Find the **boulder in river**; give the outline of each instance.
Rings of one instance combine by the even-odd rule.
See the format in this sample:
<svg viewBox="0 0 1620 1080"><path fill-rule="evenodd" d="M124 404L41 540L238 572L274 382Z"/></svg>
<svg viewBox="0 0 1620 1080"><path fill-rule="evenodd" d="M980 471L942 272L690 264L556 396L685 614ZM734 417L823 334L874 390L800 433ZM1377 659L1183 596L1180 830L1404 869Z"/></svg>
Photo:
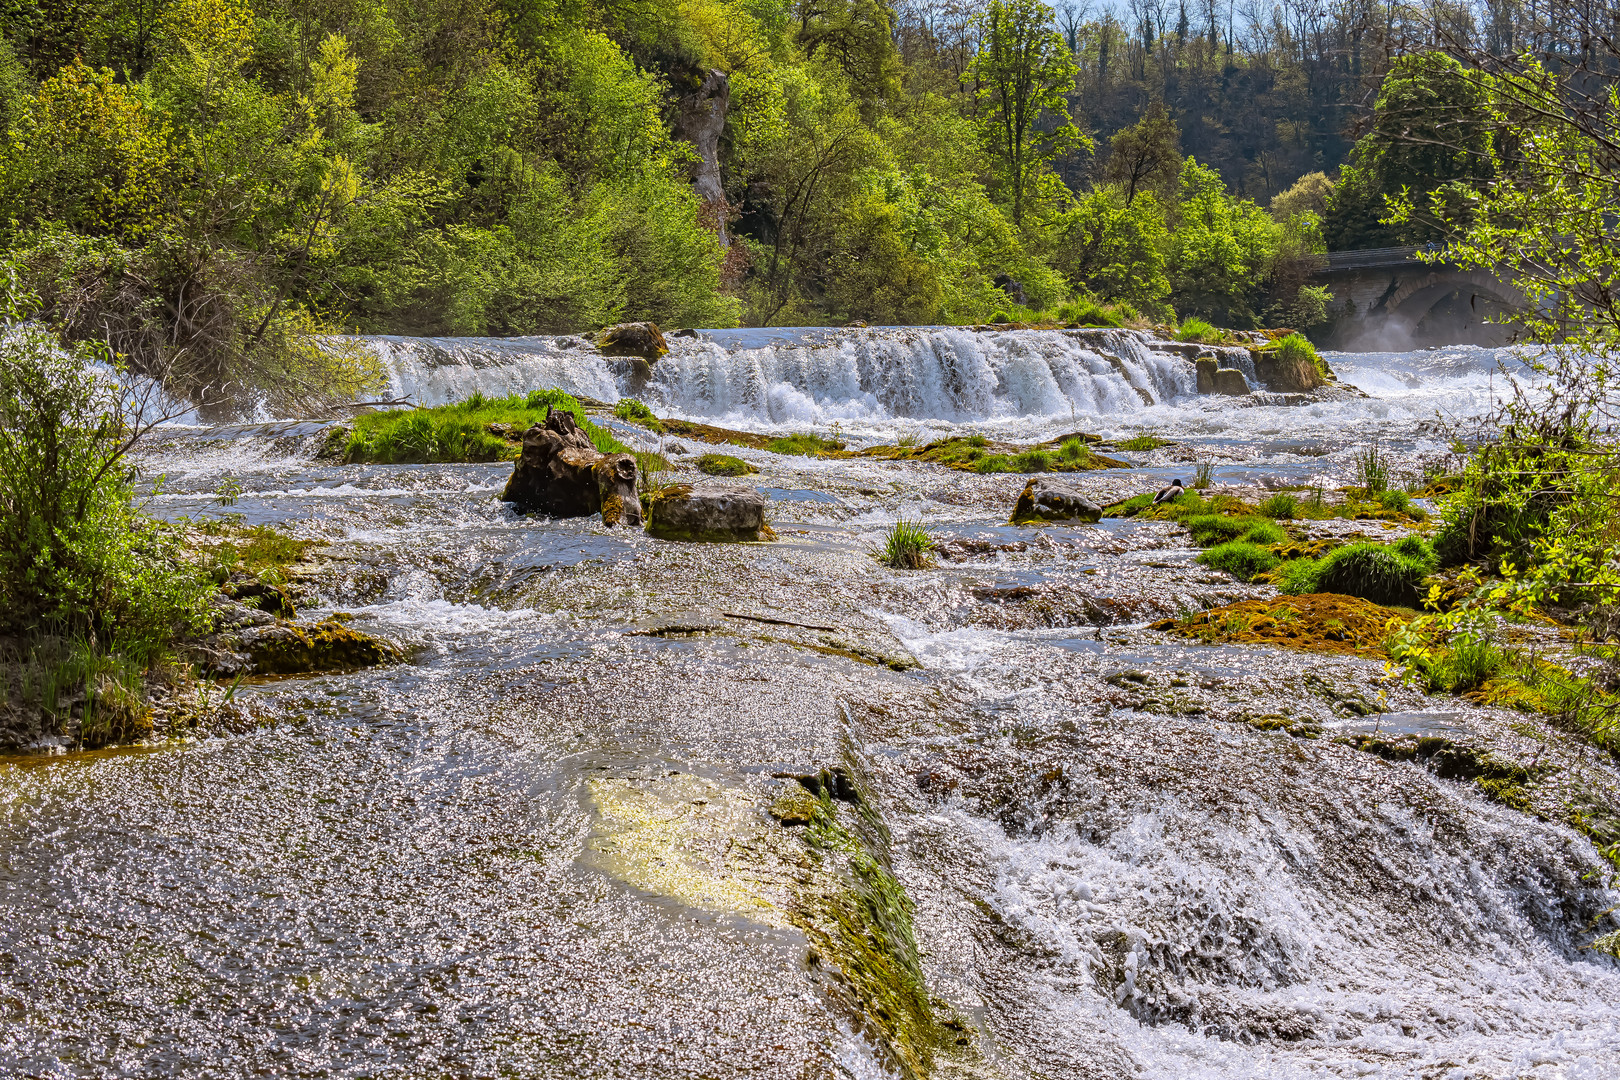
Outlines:
<svg viewBox="0 0 1620 1080"><path fill-rule="evenodd" d="M650 322L636 322L615 325L602 330L597 336L596 343L603 354L609 356L638 358L651 363L669 352L669 348L657 324Z"/></svg>
<svg viewBox="0 0 1620 1080"><path fill-rule="evenodd" d="M1197 382L1197 392L1202 395L1215 393L1215 376L1219 366L1218 360L1212 355L1198 357L1195 361Z"/></svg>
<svg viewBox="0 0 1620 1080"><path fill-rule="evenodd" d="M1066 521L1098 522L1102 515L1102 508L1092 501L1075 486L1055 477L1037 476L1027 484L1014 507L1011 520L1015 524Z"/></svg>
<svg viewBox="0 0 1620 1080"><path fill-rule="evenodd" d="M1233 368L1221 368L1214 372L1215 391L1220 394L1231 396L1240 396L1247 395L1250 391L1246 378L1240 370Z"/></svg>
<svg viewBox="0 0 1620 1080"><path fill-rule="evenodd" d="M500 499L515 504L520 513L541 512L554 517L580 517L600 512L605 525L640 525L642 518L636 490L637 468L633 454L603 454L597 451L572 414L562 409L550 409L545 425L534 425L524 434L522 452Z"/></svg>
<svg viewBox="0 0 1620 1080"><path fill-rule="evenodd" d="M285 622L245 630L241 636L241 647L250 659L252 671L257 674L299 674L319 671L350 670L402 659L400 651L391 644L334 620L327 620L310 627L301 627Z"/></svg>
<svg viewBox="0 0 1620 1080"><path fill-rule="evenodd" d="M1327 385L1330 381L1309 357L1297 354L1285 357L1281 350L1275 348L1265 349L1256 348L1250 350L1255 366L1257 377L1272 391L1278 393L1308 393Z"/></svg>
<svg viewBox="0 0 1620 1080"><path fill-rule="evenodd" d="M748 485L705 482L695 485L672 485L652 494L649 507L647 533L660 539L716 542L769 540L774 537L764 519L767 498L760 490Z"/></svg>

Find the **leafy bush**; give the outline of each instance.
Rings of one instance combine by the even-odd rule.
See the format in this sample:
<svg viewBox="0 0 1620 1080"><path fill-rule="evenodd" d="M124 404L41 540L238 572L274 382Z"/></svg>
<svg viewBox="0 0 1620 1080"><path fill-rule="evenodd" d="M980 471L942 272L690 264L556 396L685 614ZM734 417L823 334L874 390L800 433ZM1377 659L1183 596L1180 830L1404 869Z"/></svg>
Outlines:
<svg viewBox="0 0 1620 1080"><path fill-rule="evenodd" d="M896 521L887 532L882 547L873 552L874 557L887 566L897 569L925 569L934 565L932 553L936 545L929 531L919 523L911 522L902 519Z"/></svg>
<svg viewBox="0 0 1620 1080"><path fill-rule="evenodd" d="M1257 509L1262 514L1270 518L1288 520L1294 519L1299 511L1296 497L1288 493L1276 493L1260 503Z"/></svg>
<svg viewBox="0 0 1620 1080"><path fill-rule="evenodd" d="M1255 543L1240 540L1227 542L1210 548L1199 555L1197 562L1230 574L1245 582L1253 580L1256 576L1277 567L1278 559L1268 548Z"/></svg>
<svg viewBox="0 0 1620 1080"><path fill-rule="evenodd" d="M1223 332L1211 324L1199 318L1189 318L1182 323L1175 338L1180 342L1214 344L1221 342L1225 336Z"/></svg>
<svg viewBox="0 0 1620 1080"><path fill-rule="evenodd" d="M1113 310L1092 300L1082 299L1062 305L1057 312L1057 322L1074 323L1089 327L1119 327L1124 325L1124 319Z"/></svg>
<svg viewBox="0 0 1620 1080"><path fill-rule="evenodd" d="M716 453L706 453L697 459L697 469L706 475L732 477L742 476L759 471L755 467L739 458L733 456Z"/></svg>
<svg viewBox="0 0 1620 1080"><path fill-rule="evenodd" d="M616 418L645 427L655 432L663 432L663 426L649 407L636 398L622 398L616 404L613 411Z"/></svg>
<svg viewBox="0 0 1620 1080"><path fill-rule="evenodd" d="M116 648L143 663L156 658L175 635L200 626L205 587L182 554L176 532L142 514L135 505L124 455L154 419L136 412L142 404L131 383L121 380L110 356L90 346L67 347L30 317L33 304L6 279L0 280L0 632L88 637L103 651Z"/></svg>

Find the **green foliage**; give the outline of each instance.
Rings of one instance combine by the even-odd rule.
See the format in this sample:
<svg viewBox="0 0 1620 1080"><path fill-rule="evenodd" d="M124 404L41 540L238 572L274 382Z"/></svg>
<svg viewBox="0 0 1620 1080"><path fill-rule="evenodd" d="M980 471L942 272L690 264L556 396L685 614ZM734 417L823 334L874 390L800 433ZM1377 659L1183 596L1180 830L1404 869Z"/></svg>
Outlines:
<svg viewBox="0 0 1620 1080"><path fill-rule="evenodd" d="M1309 558L1300 558L1283 561L1272 571L1271 580L1282 593L1290 595L1304 595L1318 592L1317 580L1320 564L1317 560Z"/></svg>
<svg viewBox="0 0 1620 1080"><path fill-rule="evenodd" d="M1258 575L1274 568L1278 563L1278 558L1269 548L1247 540L1239 540L1222 543L1209 548L1200 554L1197 561L1212 568L1228 573L1242 581L1251 581Z"/></svg>
<svg viewBox="0 0 1620 1080"><path fill-rule="evenodd" d="M1287 541L1284 531L1268 518L1253 516L1233 516L1207 512L1189 516L1181 520L1198 546L1205 547L1240 539L1259 544L1280 544Z"/></svg>
<svg viewBox="0 0 1620 1080"><path fill-rule="evenodd" d="M201 626L204 589L181 554L175 531L143 515L136 506L124 456L149 423L136 414L141 404L103 350L67 347L32 319L31 298L16 287L14 269L0 285L0 633L84 636L103 650L113 648L145 664L156 658L176 635Z"/></svg>
<svg viewBox="0 0 1620 1080"><path fill-rule="evenodd" d="M645 427L655 432L662 432L663 426L649 407L636 398L622 398L616 404L613 411L616 418Z"/></svg>
<svg viewBox="0 0 1620 1080"><path fill-rule="evenodd" d="M1287 363L1302 362L1310 364L1320 374L1325 377L1327 373L1326 365L1321 359L1314 345L1303 334L1293 333L1282 338L1275 346L1279 359Z"/></svg>
<svg viewBox="0 0 1620 1080"><path fill-rule="evenodd" d="M1115 187L1099 188L1078 196L1073 207L1055 220L1052 262L1074 290L1129 303L1149 312L1164 314L1171 287L1167 274L1168 231L1160 202L1149 194L1130 200ZM1113 320L1092 322L1077 312L1071 316L1060 310L1062 319L1094 325L1120 325ZM1093 306L1091 312L1106 314Z"/></svg>
<svg viewBox="0 0 1620 1080"><path fill-rule="evenodd" d="M1073 56L1053 26L1053 10L1038 0L991 0L976 20L980 43L978 52L961 78L964 84L974 87L984 139L1009 194L1013 224L1020 226L1045 164L1077 146L1090 146L1090 141L1071 122L1066 94L1072 89L1076 67Z"/></svg>
<svg viewBox="0 0 1620 1080"><path fill-rule="evenodd" d="M715 453L706 453L697 459L697 469L705 475L735 477L750 474L758 471L755 467L737 457Z"/></svg>
<svg viewBox="0 0 1620 1080"><path fill-rule="evenodd" d="M1419 538L1410 537L1395 545L1360 543L1337 548L1322 559L1314 569L1311 592L1328 592L1359 597L1378 604L1416 606L1424 595L1423 580L1436 569L1436 559L1431 548Z"/></svg>
<svg viewBox="0 0 1620 1080"><path fill-rule="evenodd" d="M1280 229L1270 216L1251 201L1229 196L1218 173L1190 158L1181 166L1180 200L1170 241L1170 280L1178 311L1237 327L1252 327L1280 242Z"/></svg>
<svg viewBox="0 0 1620 1080"><path fill-rule="evenodd" d="M515 459L521 451L520 434L534 424L544 424L549 409L561 409L571 413L600 453L630 453L629 449L605 429L593 424L573 397L560 390L552 389L494 399L477 394L462 402L433 408L392 410L362 415L355 418L345 456L345 461L393 464L440 462L484 462ZM510 433L511 439L491 432L491 425L502 425Z"/></svg>
<svg viewBox="0 0 1620 1080"><path fill-rule="evenodd" d="M1085 468L1090 466L1092 462L1092 453L1085 441L1077 437L1072 437L1063 441L1058 450L1057 457L1063 462L1071 466Z"/></svg>
<svg viewBox="0 0 1620 1080"><path fill-rule="evenodd" d="M921 524L900 519L896 521L886 533L882 546L872 553L879 562L894 569L925 569L934 565L933 552L936 545L930 532Z"/></svg>
<svg viewBox="0 0 1620 1080"><path fill-rule="evenodd" d="M1147 452L1171 444L1171 440L1167 440L1153 435L1143 434L1115 443L1117 449L1132 452Z"/></svg>
<svg viewBox="0 0 1620 1080"><path fill-rule="evenodd" d="M1185 320L1177 331L1176 340L1193 343L1219 343L1225 340L1225 333L1203 319L1193 317Z"/></svg>

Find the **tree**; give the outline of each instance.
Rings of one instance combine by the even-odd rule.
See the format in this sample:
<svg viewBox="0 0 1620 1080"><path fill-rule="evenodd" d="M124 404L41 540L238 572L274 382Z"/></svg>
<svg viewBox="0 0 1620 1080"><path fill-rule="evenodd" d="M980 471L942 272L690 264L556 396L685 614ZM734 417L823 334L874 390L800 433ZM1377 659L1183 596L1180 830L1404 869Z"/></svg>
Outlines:
<svg viewBox="0 0 1620 1080"><path fill-rule="evenodd" d="M1169 240L1162 211L1151 193L1132 202L1117 188L1101 188L1078 197L1074 208L1063 216L1052 261L1065 275L1072 287L1108 301L1126 301L1148 313L1160 313L1170 291L1164 250Z"/></svg>
<svg viewBox="0 0 1620 1080"><path fill-rule="evenodd" d="M982 38L981 48L963 79L976 85L976 98L987 143L1005 173L1015 225L1022 226L1027 201L1037 177L1051 161L1077 146L1091 144L1072 123L1065 95L1072 91L1077 68L1068 48L1053 25L1053 10L1037 0L992 0L977 22ZM1039 121L1048 117L1050 128L1044 131Z"/></svg>
<svg viewBox="0 0 1620 1080"><path fill-rule="evenodd" d="M1103 175L1107 181L1125 186L1127 205L1131 204L1141 190L1150 188L1169 194L1180 173L1182 160L1179 148L1179 132L1175 121L1169 117L1162 102L1154 101L1141 121L1112 135Z"/></svg>

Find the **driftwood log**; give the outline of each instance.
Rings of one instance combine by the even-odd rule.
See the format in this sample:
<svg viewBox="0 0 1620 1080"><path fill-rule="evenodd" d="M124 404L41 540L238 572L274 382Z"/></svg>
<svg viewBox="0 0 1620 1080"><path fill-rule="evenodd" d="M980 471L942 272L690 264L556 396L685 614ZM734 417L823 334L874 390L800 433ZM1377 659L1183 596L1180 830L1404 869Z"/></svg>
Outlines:
<svg viewBox="0 0 1620 1080"><path fill-rule="evenodd" d="M543 513L557 518L586 516L600 512L605 525L640 525L642 520L637 487L637 464L632 454L603 454L597 451L572 414L560 409L549 409L545 425L535 424L524 435L521 455L501 499L514 504L520 513Z"/></svg>

